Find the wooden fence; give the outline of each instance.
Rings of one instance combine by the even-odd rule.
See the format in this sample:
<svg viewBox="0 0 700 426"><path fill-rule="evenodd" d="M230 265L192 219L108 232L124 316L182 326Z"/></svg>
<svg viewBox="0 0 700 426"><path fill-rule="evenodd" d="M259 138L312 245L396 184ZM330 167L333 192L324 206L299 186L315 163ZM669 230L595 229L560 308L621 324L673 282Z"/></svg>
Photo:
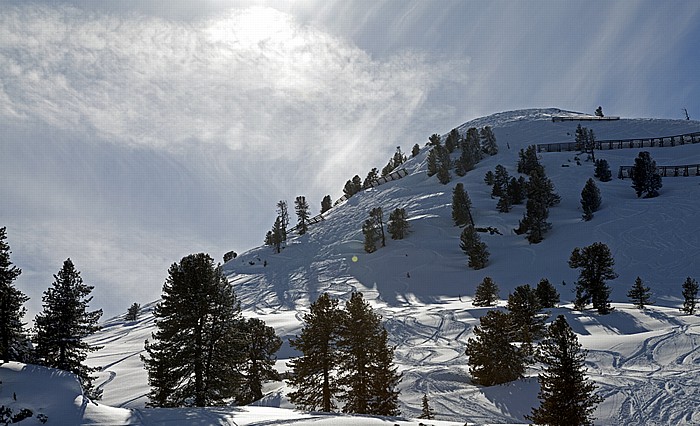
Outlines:
<svg viewBox="0 0 700 426"><path fill-rule="evenodd" d="M679 165L657 166L657 172L663 177L677 177L700 176L700 164L693 164L689 165ZM633 166L619 166L618 179L631 178L631 170Z"/></svg>
<svg viewBox="0 0 700 426"><path fill-rule="evenodd" d="M646 138L640 138L605 140L600 140L595 142L595 150L605 150L629 148L659 147L683 145L687 143L694 144L700 142L700 132L695 132L678 135ZM584 151L578 142L561 142L559 143L548 143L536 145L538 153L539 152Z"/></svg>
<svg viewBox="0 0 700 426"><path fill-rule="evenodd" d="M613 121L621 119L619 116L602 116L604 117L596 116L589 116L583 115L585 116L553 116L552 119L553 122L576 121Z"/></svg>

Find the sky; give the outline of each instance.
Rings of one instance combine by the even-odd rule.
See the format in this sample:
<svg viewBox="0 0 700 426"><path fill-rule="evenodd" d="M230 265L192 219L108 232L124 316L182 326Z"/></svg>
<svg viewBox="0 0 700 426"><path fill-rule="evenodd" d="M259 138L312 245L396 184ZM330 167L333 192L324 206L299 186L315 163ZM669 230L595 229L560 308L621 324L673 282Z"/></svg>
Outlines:
<svg viewBox="0 0 700 426"><path fill-rule="evenodd" d="M292 212L295 197L305 195L315 215L325 194L339 199L344 183L357 173L363 178L372 167L382 168L399 145L404 152L473 118L513 109L549 107L592 113L599 104L606 114L627 117L684 118L685 107L693 120L700 118L700 25L699 1L537 1L214 1L125 1L3 1L0 13L0 226L6 226L13 262L24 271L15 284L29 296L27 321L41 310L41 297L66 258L71 258L87 284L94 286L91 308L103 308L106 318L124 312L132 302L144 304L159 298L168 267L190 253L206 252L219 262L229 249L241 253L260 244L275 220L275 203L286 199Z"/></svg>

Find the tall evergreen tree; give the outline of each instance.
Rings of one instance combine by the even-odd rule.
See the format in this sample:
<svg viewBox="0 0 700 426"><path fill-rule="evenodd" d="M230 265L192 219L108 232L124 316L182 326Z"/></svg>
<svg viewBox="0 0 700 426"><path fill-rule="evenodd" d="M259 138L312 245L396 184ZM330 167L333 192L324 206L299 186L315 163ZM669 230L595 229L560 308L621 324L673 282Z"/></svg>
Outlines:
<svg viewBox="0 0 700 426"><path fill-rule="evenodd" d="M92 387L94 377L90 374L100 369L83 364L89 352L97 351L102 347L89 345L84 339L101 329L98 323L103 310L88 311L88 306L92 298L91 293L94 287L86 285L71 260L67 259L55 277L52 286L45 291L42 298L43 309L35 318L35 334L36 356L42 365L69 371L77 375L86 394L94 399L99 399L101 392Z"/></svg>
<svg viewBox="0 0 700 426"><path fill-rule="evenodd" d="M394 416L399 414L397 386L401 377L393 363L394 348L388 344L388 333L381 323L381 317L375 313L360 293L353 293L345 308L346 314L341 327L338 345L341 354L340 363L340 382L345 388L340 397L344 402L343 412L349 413Z"/></svg>
<svg viewBox="0 0 700 426"><path fill-rule="evenodd" d="M490 170L486 172L484 179L484 181L487 185L492 186L495 184L495 175L493 171Z"/></svg>
<svg viewBox="0 0 700 426"><path fill-rule="evenodd" d="M481 160L481 149L479 133L476 128L469 128L465 136L460 145L461 151L459 159L457 160L460 164L460 166L465 173L473 169L477 163Z"/></svg>
<svg viewBox="0 0 700 426"><path fill-rule="evenodd" d="M496 142L496 138L491 127L486 125L481 131L480 135L481 137L481 142L482 152L487 155L492 156L498 154L498 147Z"/></svg>
<svg viewBox="0 0 700 426"><path fill-rule="evenodd" d="M521 348L523 355L529 357L534 354L533 343L543 337L545 329L544 324L545 318L540 314L541 306L535 290L526 284L516 287L508 298L507 306L514 330L514 340L522 343Z"/></svg>
<svg viewBox="0 0 700 426"><path fill-rule="evenodd" d="M550 283L548 279L542 278L538 284L535 291L538 298L540 304L542 308L554 308L560 301L560 296L555 287Z"/></svg>
<svg viewBox="0 0 700 426"><path fill-rule="evenodd" d="M431 420L435 418L435 413L432 407L430 406L429 401L427 394L424 394L422 400L422 405L421 414L417 418L422 419Z"/></svg>
<svg viewBox="0 0 700 426"><path fill-rule="evenodd" d="M436 147L433 147L429 152L427 158L427 176L431 177L437 173L440 165L439 160L438 152Z"/></svg>
<svg viewBox="0 0 700 426"><path fill-rule="evenodd" d="M240 394L244 379L242 372L246 366L246 339L240 305L235 295L233 285L227 280L222 271L206 253L187 255L168 269L168 276L163 286L161 301L154 308L155 330L152 334L152 342L146 342L145 347L148 357L142 356L151 389L149 396L149 405L158 407L203 406L220 405L230 398L237 398Z"/></svg>
<svg viewBox="0 0 700 426"><path fill-rule="evenodd" d="M287 237L287 230L289 227L289 220L290 222L287 204L286 200L280 200L277 204L277 216L279 217L280 221L281 238L282 242L286 241Z"/></svg>
<svg viewBox="0 0 700 426"><path fill-rule="evenodd" d="M533 171L543 172L543 167L540 163L537 154L536 146L530 145L525 150L521 149L519 153L519 160L517 164L517 172L527 175L531 175Z"/></svg>
<svg viewBox="0 0 700 426"><path fill-rule="evenodd" d="M440 183L445 184L449 183L451 179L450 171L452 164L449 153L446 148L442 147L435 147L434 150L437 150L438 162L438 168L436 174L438 179Z"/></svg>
<svg viewBox="0 0 700 426"><path fill-rule="evenodd" d="M540 242L544 239L544 235L551 227L551 223L547 222L548 216L547 204L538 199L528 199L526 206L526 211L522 219L519 224L519 227L516 233L527 233L527 240L532 244L536 244Z"/></svg>
<svg viewBox="0 0 700 426"><path fill-rule="evenodd" d="M310 307L310 311L303 318L304 325L299 336L290 340L290 346L302 353L300 357L291 360L288 364L292 371L292 375L288 380L289 385L297 389L288 395L292 403L298 408L304 410L330 412L335 408L334 402L340 391L340 386L337 381L337 371L340 355L337 345L339 337L340 327L344 317L344 312L339 309L337 300L330 297L327 293L323 293Z"/></svg>
<svg viewBox="0 0 700 426"><path fill-rule="evenodd" d="M682 294L684 298L684 302L681 311L691 315L695 313L696 306L698 298L698 292L700 288L696 280L688 276L682 286Z"/></svg>
<svg viewBox="0 0 700 426"><path fill-rule="evenodd" d="M325 195L321 202L321 206L320 213L322 214L326 212L332 208L332 201L330 195Z"/></svg>
<svg viewBox="0 0 700 426"><path fill-rule="evenodd" d="M470 225L474 226L473 219L471 213L471 201L467 192L462 183L458 183L453 190L452 205L452 216L455 226L461 226Z"/></svg>
<svg viewBox="0 0 700 426"><path fill-rule="evenodd" d="M241 321L241 331L244 337L243 351L244 355L242 386L236 401L241 405L246 405L263 398L262 385L264 381L279 380L279 375L274 368L276 357L276 353L282 345L282 341L276 334L274 328L266 325L264 321L257 318L252 318Z"/></svg>
<svg viewBox="0 0 700 426"><path fill-rule="evenodd" d="M389 220L387 229L392 239L403 239L408 233L410 226L407 217L406 212L404 208L397 208L389 214Z"/></svg>
<svg viewBox="0 0 700 426"><path fill-rule="evenodd" d="M609 182L612 178L612 174L609 167L609 163L604 159L595 160L595 164L594 177L597 177L600 181L605 182Z"/></svg>
<svg viewBox="0 0 700 426"><path fill-rule="evenodd" d="M475 383L485 386L491 386L509 382L522 377L524 370L524 359L521 351L510 342L513 336L511 322L508 314L501 311L489 310L486 315L480 318L480 325L473 328L475 337L467 340L465 353L468 357L469 371Z"/></svg>
<svg viewBox="0 0 700 426"><path fill-rule="evenodd" d="M379 172L377 168L372 168L368 173L363 183L363 189L367 189L370 188L375 185L375 184L379 178ZM390 170L386 173L382 173L382 175L384 175L388 174L391 170Z"/></svg>
<svg viewBox="0 0 700 426"><path fill-rule="evenodd" d="M637 277L634 284L630 289L627 294L630 301L636 307L639 309L644 309L646 305L650 304L651 296L650 288L644 285L642 279L639 277Z"/></svg>
<svg viewBox="0 0 700 426"><path fill-rule="evenodd" d="M604 117L604 116L601 105L600 107L599 105L595 111L595 115L599 117Z"/></svg>
<svg viewBox="0 0 700 426"><path fill-rule="evenodd" d="M587 247L574 249L569 260L569 267L579 269L579 276L576 286L576 299L574 303L575 309L582 310L591 300L595 309L601 314L608 314L611 310L609 296L611 289L606 285L606 280L615 279L618 275L613 271L614 260L611 252L607 245L601 242L596 242Z"/></svg>
<svg viewBox="0 0 700 426"><path fill-rule="evenodd" d="M630 176L632 180L632 186L635 190L638 198L644 194L644 198L652 198L659 195L658 191L662 186L661 177L657 170L656 163L647 151L641 151L635 159L635 163L630 170Z"/></svg>
<svg viewBox="0 0 700 426"><path fill-rule="evenodd" d="M507 194L507 189L510 177L506 168L499 164L495 167L494 182L491 195L493 197L500 197Z"/></svg>
<svg viewBox="0 0 700 426"><path fill-rule="evenodd" d="M420 146L417 144L415 144L412 149L411 155L412 153L412 158L415 158L420 152Z"/></svg>
<svg viewBox="0 0 700 426"><path fill-rule="evenodd" d="M23 319L26 309L23 304L30 298L14 286L14 281L18 278L22 271L13 264L10 259L10 247L7 242L6 227L1 227L0 232L0 359L7 361L14 361L27 362L29 349L27 333Z"/></svg>
<svg viewBox="0 0 700 426"><path fill-rule="evenodd" d="M558 426L585 426L592 425L594 420L593 413L596 407L603 399L594 393L596 388L586 377L585 359L587 352L582 350L577 338L566 321L564 315L559 315L549 327L547 337L539 346L539 352L536 359L544 365L544 371L537 376L540 386L539 396L540 404L539 408L533 408L531 416L525 416L535 424Z"/></svg>
<svg viewBox="0 0 700 426"><path fill-rule="evenodd" d="M449 134L447 136L445 142L445 147L449 153L455 152L454 151L457 146L458 147L460 140L460 136L456 128L451 130Z"/></svg>
<svg viewBox="0 0 700 426"><path fill-rule="evenodd" d="M372 253L377 250L376 244L378 237L376 226L371 219L366 219L363 223L362 227L362 231L364 238L364 250L368 253Z"/></svg>
<svg viewBox="0 0 700 426"><path fill-rule="evenodd" d="M307 232L308 228L309 212L309 205L304 196L297 196L295 200L295 211L298 218L298 222L296 227L299 235L303 235Z"/></svg>
<svg viewBox="0 0 700 426"><path fill-rule="evenodd" d="M141 307L141 305L135 302L128 308L125 318L126 321L135 321L139 318L138 317Z"/></svg>
<svg viewBox="0 0 700 426"><path fill-rule="evenodd" d="M276 252L276 253L280 253L282 244L286 237L286 232L282 224L282 220L280 216L277 216L274 224L272 230L268 232L270 245L272 245ZM266 236L266 242L269 240Z"/></svg>
<svg viewBox="0 0 700 426"><path fill-rule="evenodd" d="M384 221L383 216L383 211L381 207L374 207L369 213L370 219L375 226L375 228L378 233L379 239L381 242L381 247L385 247L386 243L385 242Z"/></svg>
<svg viewBox="0 0 700 426"><path fill-rule="evenodd" d="M542 202L548 207L552 207L560 203L560 196L555 191L553 183L546 175L544 168L533 170L530 174L529 180L526 186L526 191L528 199L535 199Z"/></svg>
<svg viewBox="0 0 700 426"><path fill-rule="evenodd" d="M474 306L480 306L484 307L489 306L495 306L498 299L498 294L499 290L498 287L491 277L486 276L482 281L476 288L474 297L472 302Z"/></svg>
<svg viewBox="0 0 700 426"><path fill-rule="evenodd" d="M476 270L486 267L490 253L488 251L486 243L482 242L474 227L468 224L463 230L460 237L460 247L468 257L468 266Z"/></svg>
<svg viewBox="0 0 700 426"><path fill-rule="evenodd" d="M523 203L526 197L526 186L527 184L524 178L521 175L518 179L511 177L507 187L507 195L510 203L514 205L518 205Z"/></svg>
<svg viewBox="0 0 700 426"><path fill-rule="evenodd" d="M362 181L359 175L355 175L351 180L346 181L343 191L346 197L350 198L351 197L362 190Z"/></svg>
<svg viewBox="0 0 700 426"><path fill-rule="evenodd" d="M602 202L600 192L593 179L589 178L586 183L581 193L581 197L580 201L583 211L583 219L587 221L591 220L593 217L593 213L599 209Z"/></svg>
<svg viewBox="0 0 700 426"><path fill-rule="evenodd" d="M431 146L435 147L437 146L441 146L441 139L440 135L436 134L432 134L428 139L429 139L428 145Z"/></svg>

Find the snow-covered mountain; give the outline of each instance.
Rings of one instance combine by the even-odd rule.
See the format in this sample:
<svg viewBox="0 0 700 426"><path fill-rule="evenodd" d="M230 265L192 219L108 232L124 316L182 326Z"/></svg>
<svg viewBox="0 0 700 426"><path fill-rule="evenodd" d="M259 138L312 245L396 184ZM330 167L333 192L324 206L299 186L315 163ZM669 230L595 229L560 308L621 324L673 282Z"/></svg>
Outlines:
<svg viewBox="0 0 700 426"><path fill-rule="evenodd" d="M228 262L224 267L235 287L246 316L260 317L286 340L300 331L302 316L322 291L346 300L352 291L361 291L382 315L396 349L396 361L404 375L401 385L402 412L409 418L419 415L421 397L426 392L439 418L461 423L525 423L524 415L537 405L537 368L530 368L525 379L501 386L481 387L471 384L463 347L486 309L471 305L474 288L487 275L498 284L502 300L516 286L549 278L561 295L562 303L551 315L564 314L588 352L588 371L605 400L595 413L600 424L700 424L700 410L697 406L700 356L700 318L679 313L681 284L687 276L700 278L700 177L665 177L659 198L638 200L629 179L597 183L603 198L602 207L589 222L582 221L579 198L585 181L593 175L593 164L571 152L540 153L541 161L563 201L549 210L552 228L540 244L530 245L524 237L513 232L524 212L524 206L516 206L510 213L498 213L483 175L500 163L515 177L519 150L533 144L573 141L577 121L551 121L554 116L576 117L580 114L551 108L505 112L474 120L457 127L463 133L470 127L492 126L501 152L480 162L474 170L444 186L426 174L427 147L403 165L410 175L359 193L333 208L303 236L292 235L282 253L276 254L268 247L257 247ZM138 356L153 327L152 304L146 306L138 321L128 323L119 318L108 320L90 342L105 346L88 361L103 368L99 381L104 391L103 404L132 409L155 420L156 412L143 409L148 389L146 373ZM615 258L618 278L610 282L615 311L607 316L571 310L572 289L578 274L567 263L572 250L599 241L608 244ZM501 234L479 234L492 253L487 268L477 271L467 268L467 259L459 247L460 229L452 225L451 213L452 189L461 181L471 197L476 226L497 228ZM607 121L584 121L581 125L593 129L598 140L671 136L700 131L700 121L622 119ZM396 208L405 208L411 225L411 234L405 240L387 240L387 246L371 254L364 253L361 225L373 207L381 207L386 214ZM646 148L659 165L700 164L700 143ZM627 303L626 294L637 275L653 290L655 306L640 312ZM595 157L607 159L615 177L620 165L632 165L640 149L598 150ZM284 383L270 383L265 398L256 405L290 408ZM296 355L286 342L279 354L278 369L286 370L285 361ZM228 409L238 424L245 424L237 414L236 409Z"/></svg>

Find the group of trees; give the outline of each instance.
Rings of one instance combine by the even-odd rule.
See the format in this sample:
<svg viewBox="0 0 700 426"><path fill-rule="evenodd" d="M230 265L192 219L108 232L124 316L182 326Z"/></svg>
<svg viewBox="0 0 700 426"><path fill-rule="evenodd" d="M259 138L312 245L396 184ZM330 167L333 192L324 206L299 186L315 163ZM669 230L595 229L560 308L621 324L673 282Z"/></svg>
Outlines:
<svg viewBox="0 0 700 426"><path fill-rule="evenodd" d="M380 171L376 168L372 168L368 173L364 181L360 177L359 175L355 175L352 179L347 181L343 189L345 196L349 198L361 191L375 186L380 176ZM385 167L381 169L381 177L387 176L402 165L408 159L399 146L397 146L394 154L390 159ZM413 147L412 156L414 157L419 153L420 149L417 144Z"/></svg>
<svg viewBox="0 0 700 426"><path fill-rule="evenodd" d="M382 248L386 245L386 241L384 229L384 214L381 207L377 207L370 210L368 219L366 219L362 226L362 231L364 238L364 249L367 253L371 253L377 250L377 244L380 243ZM402 239L406 237L410 229L405 208L396 208L390 213L387 227L387 231L392 239Z"/></svg>
<svg viewBox="0 0 700 426"><path fill-rule="evenodd" d="M0 232L0 356L7 361L31 362L72 372L78 377L86 395L94 399L99 399L101 391L93 386L93 373L99 369L86 366L85 361L89 352L99 350L98 346L89 345L84 339L100 329L98 322L102 314L102 310L88 311L88 305L92 299L91 294L93 286L86 285L70 259L64 261L63 266L54 277L54 282L44 293L42 299L43 304L42 311L35 316L32 339L22 319L26 311L24 303L30 299L14 286L14 282L22 271L11 263L10 256L10 248L6 241L6 227L1 227Z"/></svg>
<svg viewBox="0 0 700 426"><path fill-rule="evenodd" d="M267 380L279 380L278 375L274 369L275 355L282 342L273 329L258 319L246 319L242 317L240 306L232 285L209 255L200 253L187 256L170 267L163 288L162 299L154 309L156 331L152 333L152 341L144 343L147 356L142 356L151 389L149 395L149 405L159 407L203 406L220 405L233 398L238 404L247 404L262 397L262 383Z"/></svg>
<svg viewBox="0 0 700 426"><path fill-rule="evenodd" d="M287 396L299 409L330 412L336 409L335 402L343 402L342 412L390 416L399 414L397 386L401 377L393 363L394 346L389 345L387 332L381 322L381 317L375 313L360 293L354 292L342 310L337 300L324 293L311 305L309 313L304 315L304 324L300 335L290 340L290 345L301 352L301 356L290 361L288 365L292 369L288 384L296 389Z"/></svg>
<svg viewBox="0 0 700 426"><path fill-rule="evenodd" d="M450 170L454 169L455 174L461 177L474 168L476 164L486 156L498 154L498 148L495 135L490 127L486 126L479 131L476 127L469 128L462 137L457 129L452 129L446 137L443 145L441 137L437 134L430 135L428 146L432 146L427 158L428 170L428 176L436 175L441 183L446 184L451 181ZM453 161L451 155L459 149L459 156Z"/></svg>
<svg viewBox="0 0 700 426"><path fill-rule="evenodd" d="M267 232L265 239L265 245L271 246L277 253L281 253L282 245L287 239L288 228L290 221L287 203L285 200L279 200L276 211L277 215L275 221L271 230ZM298 219L294 228L299 235L304 235L308 230L310 216L309 205L304 196L296 196L294 208ZM326 195L321 202L321 214L327 211L332 207L330 195Z"/></svg>

